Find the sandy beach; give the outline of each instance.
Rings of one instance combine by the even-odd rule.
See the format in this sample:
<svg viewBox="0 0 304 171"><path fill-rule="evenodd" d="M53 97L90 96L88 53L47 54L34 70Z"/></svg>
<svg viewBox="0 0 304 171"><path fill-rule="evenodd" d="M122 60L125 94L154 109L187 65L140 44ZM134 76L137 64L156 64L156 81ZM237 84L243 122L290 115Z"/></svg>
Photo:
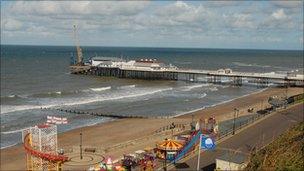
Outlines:
<svg viewBox="0 0 304 171"><path fill-rule="evenodd" d="M193 116L195 120L196 120L202 117L206 118L210 117L214 117L219 121L229 119L233 117L234 108L238 108L240 111L240 115L247 115L247 108L254 108L255 111L261 108L265 108L269 97L274 95L285 96L286 90L282 88L270 88L266 90L246 96L221 104L173 118L167 119L121 119L106 123L72 130L58 135L58 142L59 148L65 148L67 149L79 145L79 134L82 130L83 136L83 142L84 146L94 146L94 147L106 149L114 145L128 141L137 139L135 144L118 149L106 151L108 152L104 156L111 156L115 158L121 157L125 153L129 153L147 147L155 147L155 142L164 138L166 136L158 136L157 138L141 139L141 138L150 136L154 134L156 130L173 122L176 123L185 123L189 124ZM6 148L1 150L1 170L25 170L25 154L22 145L17 145L17 146ZM303 88L288 88L288 96L303 93Z"/></svg>

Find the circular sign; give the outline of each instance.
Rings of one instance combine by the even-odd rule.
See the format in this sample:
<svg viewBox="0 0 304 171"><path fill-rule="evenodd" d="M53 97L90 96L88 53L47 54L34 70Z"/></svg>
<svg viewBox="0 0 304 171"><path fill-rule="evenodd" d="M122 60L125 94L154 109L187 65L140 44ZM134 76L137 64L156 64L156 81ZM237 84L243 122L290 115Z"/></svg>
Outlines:
<svg viewBox="0 0 304 171"><path fill-rule="evenodd" d="M208 148L212 148L214 145L214 143L212 139L211 138L207 138L205 141L205 146Z"/></svg>

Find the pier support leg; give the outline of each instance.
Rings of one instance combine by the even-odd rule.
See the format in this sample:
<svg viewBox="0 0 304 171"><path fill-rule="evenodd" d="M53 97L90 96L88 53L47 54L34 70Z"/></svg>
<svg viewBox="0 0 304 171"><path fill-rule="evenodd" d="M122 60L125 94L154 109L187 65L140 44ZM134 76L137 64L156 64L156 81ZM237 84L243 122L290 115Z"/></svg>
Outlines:
<svg viewBox="0 0 304 171"><path fill-rule="evenodd" d="M207 83L213 83L213 76L211 75L207 75Z"/></svg>
<svg viewBox="0 0 304 171"><path fill-rule="evenodd" d="M242 86L242 77L233 77L233 85L236 86Z"/></svg>
<svg viewBox="0 0 304 171"><path fill-rule="evenodd" d="M257 85L257 88L264 88L268 86L269 84L269 80L266 78L257 78L259 79L255 79L257 80L255 81Z"/></svg>

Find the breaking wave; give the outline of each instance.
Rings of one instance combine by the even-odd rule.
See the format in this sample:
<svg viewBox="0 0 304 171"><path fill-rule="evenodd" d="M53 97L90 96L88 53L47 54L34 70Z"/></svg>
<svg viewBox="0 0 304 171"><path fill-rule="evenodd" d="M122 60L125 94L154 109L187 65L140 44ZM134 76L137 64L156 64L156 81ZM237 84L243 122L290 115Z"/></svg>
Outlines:
<svg viewBox="0 0 304 171"><path fill-rule="evenodd" d="M191 90L203 87L207 87L211 85L209 84L195 84L197 85L186 86L181 88L181 91L191 91Z"/></svg>
<svg viewBox="0 0 304 171"><path fill-rule="evenodd" d="M218 88L216 87L212 87L208 89L213 92L214 91L218 91Z"/></svg>
<svg viewBox="0 0 304 171"><path fill-rule="evenodd" d="M5 96L9 98L14 98L19 96L17 95L8 95L10 96Z"/></svg>
<svg viewBox="0 0 304 171"><path fill-rule="evenodd" d="M125 91L120 93L112 94L108 94L105 96L98 95L80 98L77 97L58 100L54 100L44 103L46 104L34 105L1 105L1 114L2 114L19 111L35 109L46 108L50 108L61 107L77 105L86 104L97 102L98 102L123 99L127 98L131 98L149 95L159 93L165 91L173 90L173 88L162 88L164 89L150 90L142 89L142 90L130 92L129 91Z"/></svg>
<svg viewBox="0 0 304 171"><path fill-rule="evenodd" d="M207 96L206 92L205 94L204 92L199 98L201 99Z"/></svg>
<svg viewBox="0 0 304 171"><path fill-rule="evenodd" d="M17 145L19 143L15 143L5 146L1 147L0 149L3 149L11 147Z"/></svg>
<svg viewBox="0 0 304 171"><path fill-rule="evenodd" d="M60 91L56 91L58 92L56 92L51 93L53 92L49 93L47 94L56 94L61 95L63 93Z"/></svg>
<svg viewBox="0 0 304 171"><path fill-rule="evenodd" d="M39 98L52 97L57 97L63 95L71 94L74 92L68 92L57 91L53 92L41 93L34 94L27 97Z"/></svg>
<svg viewBox="0 0 304 171"><path fill-rule="evenodd" d="M11 134L21 132L24 130L28 129L26 128L22 128L24 129L21 129L10 131L1 132L1 134Z"/></svg>
<svg viewBox="0 0 304 171"><path fill-rule="evenodd" d="M90 90L97 92L103 91L111 89L111 86L106 87L94 88L90 88Z"/></svg>
<svg viewBox="0 0 304 171"><path fill-rule="evenodd" d="M239 62L232 62L233 64L237 66L248 67L258 67L265 68L269 68L272 66L266 65L260 65L255 63L251 64Z"/></svg>
<svg viewBox="0 0 304 171"><path fill-rule="evenodd" d="M46 108L53 107L53 105L46 105L42 106L34 105L1 105L1 114L9 113L18 111L29 110L33 109Z"/></svg>
<svg viewBox="0 0 304 171"><path fill-rule="evenodd" d="M127 85L119 87L119 89L124 89L135 88L137 86L135 85Z"/></svg>
<svg viewBox="0 0 304 171"><path fill-rule="evenodd" d="M264 91L268 89L269 88L265 88L258 91L255 91L244 95L233 98L226 100L220 101L222 102L215 103L211 105L207 105L200 108L192 109L194 110L184 111L176 111L174 115L170 117L177 117L188 114L202 110L206 108L212 107L227 103L234 100L242 98L248 96L255 94L257 94Z"/></svg>
<svg viewBox="0 0 304 171"><path fill-rule="evenodd" d="M1 97L1 100L7 100L18 99L27 98L24 96L14 94L10 95L9 95Z"/></svg>

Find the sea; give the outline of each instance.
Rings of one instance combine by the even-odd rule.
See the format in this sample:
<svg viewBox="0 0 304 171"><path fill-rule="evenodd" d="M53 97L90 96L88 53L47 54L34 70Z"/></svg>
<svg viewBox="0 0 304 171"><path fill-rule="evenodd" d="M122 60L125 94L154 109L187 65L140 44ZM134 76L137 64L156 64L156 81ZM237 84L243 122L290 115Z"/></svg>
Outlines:
<svg viewBox="0 0 304 171"><path fill-rule="evenodd" d="M240 87L235 87L227 85L216 85L205 83L198 83L179 81L121 79L117 78L82 75L74 75L69 73L69 67L71 60L76 55L76 48L72 46L39 46L1 45L1 149L21 143L21 132L26 128L46 122L47 116L67 117L69 124L58 125L58 131L63 132L81 127L113 121L113 118L92 116L93 115L75 114L67 113L56 110L56 108L102 112L108 114L155 116L166 116L171 117L223 103L262 90L251 84ZM158 48L124 47L82 47L85 60L96 56L119 57L127 60L147 58L155 58L165 63L174 65L180 68L215 70L222 68L229 68L235 71L270 73L271 72L284 73L292 71L303 72L303 51L287 50L263 50L229 49L202 49L180 48Z"/></svg>

